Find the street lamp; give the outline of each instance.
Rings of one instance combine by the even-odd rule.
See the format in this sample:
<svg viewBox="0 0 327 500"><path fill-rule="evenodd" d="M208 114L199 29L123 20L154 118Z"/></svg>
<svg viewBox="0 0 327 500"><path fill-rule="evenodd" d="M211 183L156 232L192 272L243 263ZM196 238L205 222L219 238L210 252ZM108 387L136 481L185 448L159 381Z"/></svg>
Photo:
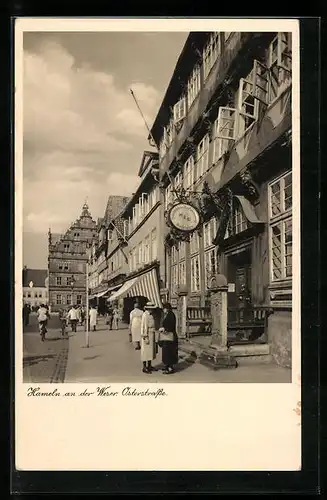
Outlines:
<svg viewBox="0 0 327 500"><path fill-rule="evenodd" d="M74 286L76 281L75 280L73 275L70 280L70 284L72 292L72 296L71 299L72 305L74 305L73 294Z"/></svg>

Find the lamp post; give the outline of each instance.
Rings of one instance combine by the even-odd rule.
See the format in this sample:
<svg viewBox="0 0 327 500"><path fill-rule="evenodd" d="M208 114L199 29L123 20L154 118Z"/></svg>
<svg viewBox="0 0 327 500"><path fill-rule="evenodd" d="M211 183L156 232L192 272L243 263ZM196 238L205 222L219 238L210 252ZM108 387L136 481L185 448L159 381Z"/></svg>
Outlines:
<svg viewBox="0 0 327 500"><path fill-rule="evenodd" d="M74 305L73 294L74 287L75 283L75 279L74 276L71 276L70 283L72 293L71 300L72 305Z"/></svg>

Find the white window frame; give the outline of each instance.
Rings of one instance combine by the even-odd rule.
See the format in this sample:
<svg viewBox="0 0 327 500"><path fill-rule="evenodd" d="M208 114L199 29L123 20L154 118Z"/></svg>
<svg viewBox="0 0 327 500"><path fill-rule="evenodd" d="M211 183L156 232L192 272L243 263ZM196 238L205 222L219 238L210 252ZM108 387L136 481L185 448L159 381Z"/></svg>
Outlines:
<svg viewBox="0 0 327 500"><path fill-rule="evenodd" d="M198 254L191 257L191 292L193 293L202 291L201 290L201 274L200 255ZM198 269L198 276L196 276L196 269Z"/></svg>
<svg viewBox="0 0 327 500"><path fill-rule="evenodd" d="M191 155L184 164L183 169L184 189L186 190L190 189L193 185L195 181L195 166L194 157L195 156Z"/></svg>
<svg viewBox="0 0 327 500"><path fill-rule="evenodd" d="M174 105L173 110L173 122L175 125L181 122L186 116L186 97L184 96L180 98L180 100Z"/></svg>
<svg viewBox="0 0 327 500"><path fill-rule="evenodd" d="M230 148L234 142L237 137L238 125L239 114L237 108L225 107L220 107L218 112L218 116L214 124L213 156L213 163L216 163Z"/></svg>
<svg viewBox="0 0 327 500"><path fill-rule="evenodd" d="M217 229L217 221L215 217L212 217L208 222L204 223L203 228L203 234L204 246L205 250L213 246L213 240L215 237Z"/></svg>
<svg viewBox="0 0 327 500"><path fill-rule="evenodd" d="M56 294L56 305L62 305L63 301L62 303L62 294Z"/></svg>
<svg viewBox="0 0 327 500"><path fill-rule="evenodd" d="M199 233L196 231L192 233L190 237L190 255L193 255L199 252L200 250L200 240Z"/></svg>
<svg viewBox="0 0 327 500"><path fill-rule="evenodd" d="M205 281L205 285L207 289L209 285L209 280L213 273L217 272L218 264L217 256L217 252L215 247L211 247L211 248L205 250L204 255L204 263ZM214 259L214 266L213 268L211 264ZM212 260L212 256L214 256L213 258Z"/></svg>
<svg viewBox="0 0 327 500"><path fill-rule="evenodd" d="M208 41L203 51L203 62L204 80L207 78L211 70L218 58L221 52L220 36L220 32L212 32Z"/></svg>
<svg viewBox="0 0 327 500"><path fill-rule="evenodd" d="M158 253L158 249L157 234L157 230L155 229L153 229L151 233L151 261L157 259Z"/></svg>
<svg viewBox="0 0 327 500"><path fill-rule="evenodd" d="M196 180L200 179L207 171L209 167L209 136L210 135L206 134L199 143L197 147L196 156Z"/></svg>
<svg viewBox="0 0 327 500"><path fill-rule="evenodd" d="M178 266L179 265L175 264L171 266L171 293L175 295L177 291L178 285Z"/></svg>
<svg viewBox="0 0 327 500"><path fill-rule="evenodd" d="M178 264L178 281L179 285L186 285L186 260L184 259L182 260L180 260Z"/></svg>
<svg viewBox="0 0 327 500"><path fill-rule="evenodd" d="M169 184L165 189L165 209L167 210L169 205L174 201L173 185L171 184Z"/></svg>
<svg viewBox="0 0 327 500"><path fill-rule="evenodd" d="M273 284L292 280L292 274L287 275L286 257L290 255L293 256L293 248L291 254L286 254L286 248L289 244L293 247L293 237L290 242L286 243L285 238L286 233L285 228L288 223L292 224L292 195L287 198L285 191L285 179L291 175L291 183L286 186L290 187L292 193L292 172L288 171L278 178L269 183L268 188L268 209L270 226L269 224L269 246L270 282ZM276 226L279 226L280 234L280 255L281 267L280 266L281 277L274 277L274 262L273 249L274 251L273 231ZM276 214L273 214L272 209L272 196L273 198L272 187L277 184L279 185L280 199L280 212ZM290 199L291 203L290 207L286 207L285 199ZM292 235L293 230L292 228L291 233Z"/></svg>
<svg viewBox="0 0 327 500"><path fill-rule="evenodd" d="M200 65L196 65L193 69L188 81L187 88L187 96L188 110L192 105L193 103L200 91L201 87L201 67Z"/></svg>
<svg viewBox="0 0 327 500"><path fill-rule="evenodd" d="M58 277L57 275L56 280L56 286L61 286L62 284L62 277L60 276Z"/></svg>

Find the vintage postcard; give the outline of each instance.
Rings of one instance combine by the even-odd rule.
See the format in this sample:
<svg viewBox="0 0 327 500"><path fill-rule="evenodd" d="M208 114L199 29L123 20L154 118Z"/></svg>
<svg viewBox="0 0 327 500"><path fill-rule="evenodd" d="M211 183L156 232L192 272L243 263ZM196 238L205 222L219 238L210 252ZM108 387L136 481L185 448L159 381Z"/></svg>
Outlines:
<svg viewBox="0 0 327 500"><path fill-rule="evenodd" d="M19 470L301 470L300 173L299 28L297 19L47 19L17 18L15 25L15 295L16 317L15 348L15 467Z"/></svg>

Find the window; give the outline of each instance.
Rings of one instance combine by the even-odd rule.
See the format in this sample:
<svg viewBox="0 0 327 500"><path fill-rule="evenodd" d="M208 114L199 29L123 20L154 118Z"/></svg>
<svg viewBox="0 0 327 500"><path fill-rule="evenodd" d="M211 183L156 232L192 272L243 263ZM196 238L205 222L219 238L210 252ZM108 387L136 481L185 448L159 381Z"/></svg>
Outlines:
<svg viewBox="0 0 327 500"><path fill-rule="evenodd" d="M241 136L258 118L258 100L255 98L253 90L253 69L250 74L245 78L240 78L238 107L239 113L239 129L238 131Z"/></svg>
<svg viewBox="0 0 327 500"><path fill-rule="evenodd" d="M66 303L67 305L71 305L72 302L71 295L67 295L66 298Z"/></svg>
<svg viewBox="0 0 327 500"><path fill-rule="evenodd" d="M187 89L187 96L188 108L190 108L200 90L201 82L200 70L200 66L197 65L193 70L188 82Z"/></svg>
<svg viewBox="0 0 327 500"><path fill-rule="evenodd" d="M58 265L58 269L61 270L63 269L63 266L60 262Z"/></svg>
<svg viewBox="0 0 327 500"><path fill-rule="evenodd" d="M178 267L177 265L173 265L171 268L171 290L172 294L176 294L176 293L178 286Z"/></svg>
<svg viewBox="0 0 327 500"><path fill-rule="evenodd" d="M70 269L69 268L68 263L64 263L63 265L63 269L66 270Z"/></svg>
<svg viewBox="0 0 327 500"><path fill-rule="evenodd" d="M228 238L246 230L249 226L248 220L246 218L238 200L234 200L233 203L232 214L228 222L226 230L225 238Z"/></svg>
<svg viewBox="0 0 327 500"><path fill-rule="evenodd" d="M59 286L62 284L62 280L61 277L56 277L56 285Z"/></svg>
<svg viewBox="0 0 327 500"><path fill-rule="evenodd" d="M145 239L144 244L144 263L148 263L150 260L150 238L148 235Z"/></svg>
<svg viewBox="0 0 327 500"><path fill-rule="evenodd" d="M31 293L28 293L28 298L31 298Z"/></svg>
<svg viewBox="0 0 327 500"><path fill-rule="evenodd" d="M269 57L268 64L270 72L269 87L269 102L271 102L279 96L291 82L292 57L291 40L291 33L278 33L277 35L271 43L269 49Z"/></svg>
<svg viewBox="0 0 327 500"><path fill-rule="evenodd" d="M179 263L179 285L185 285L186 283L186 264L185 260L180 262Z"/></svg>
<svg viewBox="0 0 327 500"><path fill-rule="evenodd" d="M237 130L237 119L238 113L236 109L227 107L219 107L218 117L214 125L214 152L213 150L214 163L220 159L223 155L230 147L232 143L236 138Z"/></svg>
<svg viewBox="0 0 327 500"><path fill-rule="evenodd" d="M186 114L186 101L185 97L182 97L174 106L173 110L174 124L178 124L180 122L185 118Z"/></svg>
<svg viewBox="0 0 327 500"><path fill-rule="evenodd" d="M169 205L172 203L173 203L174 199L173 187L170 183L170 185L166 187L165 192L165 209L167 210Z"/></svg>
<svg viewBox="0 0 327 500"><path fill-rule="evenodd" d="M56 299L56 303L57 305L61 305L62 303L62 296L61 294L57 294Z"/></svg>
<svg viewBox="0 0 327 500"><path fill-rule="evenodd" d="M138 262L141 266L143 263L143 243L141 243L143 242L139 243L138 248Z"/></svg>
<svg viewBox="0 0 327 500"><path fill-rule="evenodd" d="M195 232L191 234L190 239L190 251L191 255L195 253L199 252L199 236L198 232Z"/></svg>
<svg viewBox="0 0 327 500"><path fill-rule="evenodd" d="M176 264L178 259L178 251L176 247L177 246L172 246L171 251L171 262L172 264Z"/></svg>
<svg viewBox="0 0 327 500"><path fill-rule="evenodd" d="M113 230L111 229L109 229L107 233L108 242L109 240L110 242L113 238Z"/></svg>
<svg viewBox="0 0 327 500"><path fill-rule="evenodd" d="M200 256L198 255L191 258L191 292L196 292L200 291Z"/></svg>
<svg viewBox="0 0 327 500"><path fill-rule="evenodd" d="M72 278L70 277L66 277L66 286L71 286Z"/></svg>
<svg viewBox="0 0 327 500"><path fill-rule="evenodd" d="M205 248L207 248L213 245L213 240L215 237L217 229L217 225L216 220L217 219L213 218L212 219L203 225L204 249Z"/></svg>
<svg viewBox="0 0 327 500"><path fill-rule="evenodd" d="M40 298L42 298L42 293L39 293L38 296Z"/></svg>
<svg viewBox="0 0 327 500"><path fill-rule="evenodd" d="M210 250L205 252L204 254L205 276L205 284L208 289L209 283L209 281L213 274L217 273L217 257L216 250L217 249L213 248Z"/></svg>
<svg viewBox="0 0 327 500"><path fill-rule="evenodd" d="M207 134L200 142L197 147L196 158L196 179L198 179L204 175L204 174L208 169L208 155L209 141L209 137Z"/></svg>
<svg viewBox="0 0 327 500"><path fill-rule="evenodd" d="M183 174L184 182L184 189L188 190L187 189L191 188L194 183L194 157L190 156L186 162L185 162L183 170L184 170L184 176Z"/></svg>
<svg viewBox="0 0 327 500"><path fill-rule="evenodd" d="M269 189L269 202L270 224L270 255L271 277L272 281L276 281L288 279L292 278L292 216L291 212L292 206L292 174L288 173L279 179L270 184Z"/></svg>
<svg viewBox="0 0 327 500"><path fill-rule="evenodd" d="M82 303L82 295L78 294L77 293L77 298L76 302L77 300L77 305L81 305Z"/></svg>
<svg viewBox="0 0 327 500"><path fill-rule="evenodd" d="M215 63L219 55L220 51L220 40L218 32L213 32L210 36L209 40L204 50L203 55L203 60L204 76L205 80L209 74L211 69Z"/></svg>
<svg viewBox="0 0 327 500"><path fill-rule="evenodd" d="M180 260L184 259L186 256L186 243L184 241L180 241L179 246L179 256Z"/></svg>
<svg viewBox="0 0 327 500"><path fill-rule="evenodd" d="M157 259L157 233L156 229L154 229L151 234L151 259L153 260Z"/></svg>

